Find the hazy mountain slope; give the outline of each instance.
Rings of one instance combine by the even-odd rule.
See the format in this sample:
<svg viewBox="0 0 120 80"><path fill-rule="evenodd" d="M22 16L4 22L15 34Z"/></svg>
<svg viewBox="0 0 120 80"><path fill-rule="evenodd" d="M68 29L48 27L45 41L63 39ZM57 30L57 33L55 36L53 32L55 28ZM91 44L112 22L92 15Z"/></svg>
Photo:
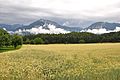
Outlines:
<svg viewBox="0 0 120 80"><path fill-rule="evenodd" d="M9 25L11 24L0 24L0 28L3 28L7 30L8 31L15 31L19 28L23 27L23 25L19 24Z"/></svg>
<svg viewBox="0 0 120 80"><path fill-rule="evenodd" d="M25 29L38 28L41 26L43 29L49 29L48 26L49 25L53 25L57 28L60 28L68 31L77 32L81 30L81 28L79 27L71 27L63 26L55 22L50 20L41 19L39 20L38 20L30 24L30 25L19 28L17 29L23 29L21 30Z"/></svg>
<svg viewBox="0 0 120 80"><path fill-rule="evenodd" d="M120 27L120 23L115 23L103 22L98 22L94 23L85 29L96 29L105 28L107 30L113 30L117 28L115 27Z"/></svg>

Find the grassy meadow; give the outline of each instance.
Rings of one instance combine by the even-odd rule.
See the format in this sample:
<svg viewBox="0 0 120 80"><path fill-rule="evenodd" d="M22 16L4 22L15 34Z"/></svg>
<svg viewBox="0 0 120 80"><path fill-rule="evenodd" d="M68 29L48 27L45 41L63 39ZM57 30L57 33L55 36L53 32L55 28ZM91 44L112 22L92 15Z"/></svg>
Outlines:
<svg viewBox="0 0 120 80"><path fill-rule="evenodd" d="M11 50L16 50L21 48L21 46L17 46L16 49L12 46L8 46L10 47L4 47L0 48L0 53L2 52L13 51Z"/></svg>
<svg viewBox="0 0 120 80"><path fill-rule="evenodd" d="M120 80L120 43L105 43L100 44L60 44L40 45L23 45L21 49L4 52L0 53L0 80Z"/></svg>

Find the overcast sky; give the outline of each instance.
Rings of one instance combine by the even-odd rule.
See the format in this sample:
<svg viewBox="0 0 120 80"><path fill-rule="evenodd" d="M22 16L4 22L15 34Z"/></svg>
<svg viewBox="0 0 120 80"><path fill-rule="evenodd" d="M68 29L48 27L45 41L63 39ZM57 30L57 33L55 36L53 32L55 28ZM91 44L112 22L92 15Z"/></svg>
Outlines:
<svg viewBox="0 0 120 80"><path fill-rule="evenodd" d="M83 26L89 25L90 24L94 22L101 21L118 22L120 22L120 0L0 0L0 23L4 23L13 24L18 23L23 24L27 24L36 20L42 18L53 20L64 25L72 26L76 26L78 27L82 25Z"/></svg>

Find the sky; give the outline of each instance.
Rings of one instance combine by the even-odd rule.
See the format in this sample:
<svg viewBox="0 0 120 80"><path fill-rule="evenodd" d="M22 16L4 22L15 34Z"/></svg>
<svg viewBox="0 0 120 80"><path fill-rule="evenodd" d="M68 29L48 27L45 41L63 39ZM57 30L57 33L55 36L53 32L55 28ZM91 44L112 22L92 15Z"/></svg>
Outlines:
<svg viewBox="0 0 120 80"><path fill-rule="evenodd" d="M60 24L72 27L85 27L91 24L92 23L100 21L111 22L120 22L120 0L0 0L0 23L15 24L28 24L42 18L52 20L57 22Z"/></svg>

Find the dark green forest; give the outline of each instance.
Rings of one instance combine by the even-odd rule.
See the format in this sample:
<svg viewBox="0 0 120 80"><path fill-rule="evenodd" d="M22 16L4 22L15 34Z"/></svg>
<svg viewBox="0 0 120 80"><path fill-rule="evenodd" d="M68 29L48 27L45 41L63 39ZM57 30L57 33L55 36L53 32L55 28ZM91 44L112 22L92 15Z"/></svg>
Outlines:
<svg viewBox="0 0 120 80"><path fill-rule="evenodd" d="M120 42L120 32L114 32L110 33L102 34L101 35L84 32L70 32L72 33L62 34L41 34L33 35L35 34L27 35L23 36L23 43L26 44L70 44L85 43L100 43L115 42Z"/></svg>

